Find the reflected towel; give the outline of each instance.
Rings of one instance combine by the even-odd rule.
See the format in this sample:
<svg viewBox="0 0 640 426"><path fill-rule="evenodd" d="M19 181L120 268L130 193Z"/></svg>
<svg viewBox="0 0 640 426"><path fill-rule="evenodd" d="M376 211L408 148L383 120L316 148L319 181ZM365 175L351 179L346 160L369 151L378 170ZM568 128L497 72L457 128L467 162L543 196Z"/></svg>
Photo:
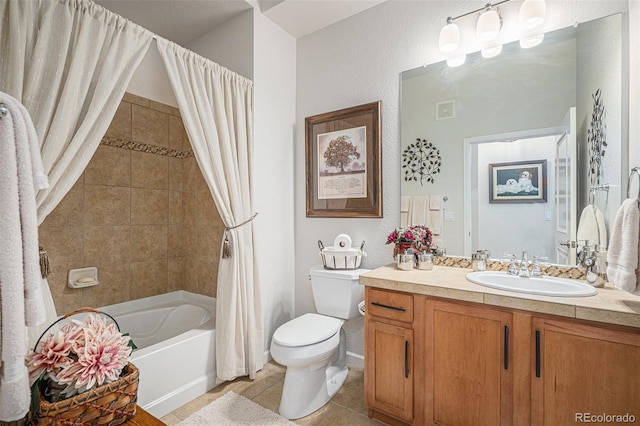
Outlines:
<svg viewBox="0 0 640 426"><path fill-rule="evenodd" d="M429 196L414 196L412 200L410 220L412 225L426 225L428 220L429 202Z"/></svg>
<svg viewBox="0 0 640 426"><path fill-rule="evenodd" d="M442 209L442 205L443 197L440 193L435 195L431 195L430 198L430 210L440 210Z"/></svg>
<svg viewBox="0 0 640 426"><path fill-rule="evenodd" d="M400 216L401 222L400 227L406 227L410 225L410 217L412 200L412 196L402 196L401 199Z"/></svg>
<svg viewBox="0 0 640 426"><path fill-rule="evenodd" d="M604 215L600 209L596 205L590 204L585 207L582 212L579 221L577 233L577 240L580 241L589 240L589 245L593 247L596 243L601 249L607 249L607 233Z"/></svg>
<svg viewBox="0 0 640 426"><path fill-rule="evenodd" d="M623 202L616 215L612 229L610 242L607 255L607 276L610 283L620 289L636 294L640 294L640 286L638 286L638 268L640 264L640 211L637 199L628 199Z"/></svg>

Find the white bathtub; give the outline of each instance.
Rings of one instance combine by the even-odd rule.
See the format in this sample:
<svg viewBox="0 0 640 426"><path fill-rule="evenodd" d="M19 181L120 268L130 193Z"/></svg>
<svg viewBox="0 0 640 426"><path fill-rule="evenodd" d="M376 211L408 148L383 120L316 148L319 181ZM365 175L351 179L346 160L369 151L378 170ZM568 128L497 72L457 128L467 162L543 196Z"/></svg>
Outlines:
<svg viewBox="0 0 640 426"><path fill-rule="evenodd" d="M115 317L122 332L130 334L138 349L132 353L131 362L140 370L140 379L138 393L138 404L155 416L160 417L165 415L214 387L216 383L215 364L215 305L217 299L184 291L177 291L169 293L108 306L99 309Z"/></svg>

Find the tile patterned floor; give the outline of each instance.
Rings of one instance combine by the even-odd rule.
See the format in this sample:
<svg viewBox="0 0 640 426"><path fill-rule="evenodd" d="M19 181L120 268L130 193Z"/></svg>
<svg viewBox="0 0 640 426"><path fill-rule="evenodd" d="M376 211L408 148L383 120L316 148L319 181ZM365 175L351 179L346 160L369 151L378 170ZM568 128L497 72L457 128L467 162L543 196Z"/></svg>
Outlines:
<svg viewBox="0 0 640 426"><path fill-rule="evenodd" d="M239 394L270 410L277 413L284 381L285 368L271 361L258 373L256 379L252 381L247 378L240 378L230 382L226 382L161 418L163 422L170 426L174 425L229 391ZM297 425L304 426L312 425L353 426L380 425L382 424L367 417L367 409L364 403L364 396L363 369L355 367L350 367L347 380L336 396L326 405L319 410L306 417L294 421Z"/></svg>

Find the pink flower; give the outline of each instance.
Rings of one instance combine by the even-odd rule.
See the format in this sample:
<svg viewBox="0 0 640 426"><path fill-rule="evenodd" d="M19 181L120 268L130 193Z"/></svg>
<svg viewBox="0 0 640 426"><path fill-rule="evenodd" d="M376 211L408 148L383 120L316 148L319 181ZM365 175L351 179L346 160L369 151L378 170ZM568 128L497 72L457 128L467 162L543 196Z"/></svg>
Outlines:
<svg viewBox="0 0 640 426"><path fill-rule="evenodd" d="M68 396L83 392L96 386L111 382L119 378L123 368L127 365L131 350L128 345L130 338L122 335L113 324L108 324L98 316L85 321L84 335L83 339L84 345L77 348L78 361L60 371L55 377L56 381L67 386L64 392Z"/></svg>
<svg viewBox="0 0 640 426"><path fill-rule="evenodd" d="M128 364L128 360L131 353L130 337L122 335L115 324L109 323L98 315L87 314L83 322L73 320L60 328L57 332L51 334L37 345L36 351L26 356L32 385L45 371L47 379L67 386L62 393L67 397L83 392L95 386L99 386L117 380L120 376L124 367Z"/></svg>

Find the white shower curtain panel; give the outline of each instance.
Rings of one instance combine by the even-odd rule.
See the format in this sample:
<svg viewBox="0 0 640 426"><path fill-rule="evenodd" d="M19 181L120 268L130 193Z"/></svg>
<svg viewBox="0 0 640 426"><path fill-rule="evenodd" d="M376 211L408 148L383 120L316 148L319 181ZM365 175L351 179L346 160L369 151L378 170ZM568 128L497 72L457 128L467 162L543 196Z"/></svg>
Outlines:
<svg viewBox="0 0 640 426"><path fill-rule="evenodd" d="M49 176L50 186L36 194L37 220L40 225L79 178L89 162L113 118L131 77L147 51L152 40L152 33L87 0L36 0L30 1L0 0L0 91L8 93L24 105L31 115L37 134L45 174ZM43 279L41 287L47 311L47 320L40 328L30 328L32 339L57 317L48 283ZM5 420L0 412L0 420Z"/></svg>
<svg viewBox="0 0 640 426"><path fill-rule="evenodd" d="M226 227L231 249L231 258L220 258L218 278L216 317L216 355L217 375L220 380L231 380L236 377L248 375L252 380L263 365L264 343L260 293L254 247L252 187L251 183L253 140L252 127L253 85L251 81L169 41L158 38L158 48L162 57L181 112L182 118L199 166L208 185L219 213Z"/></svg>

